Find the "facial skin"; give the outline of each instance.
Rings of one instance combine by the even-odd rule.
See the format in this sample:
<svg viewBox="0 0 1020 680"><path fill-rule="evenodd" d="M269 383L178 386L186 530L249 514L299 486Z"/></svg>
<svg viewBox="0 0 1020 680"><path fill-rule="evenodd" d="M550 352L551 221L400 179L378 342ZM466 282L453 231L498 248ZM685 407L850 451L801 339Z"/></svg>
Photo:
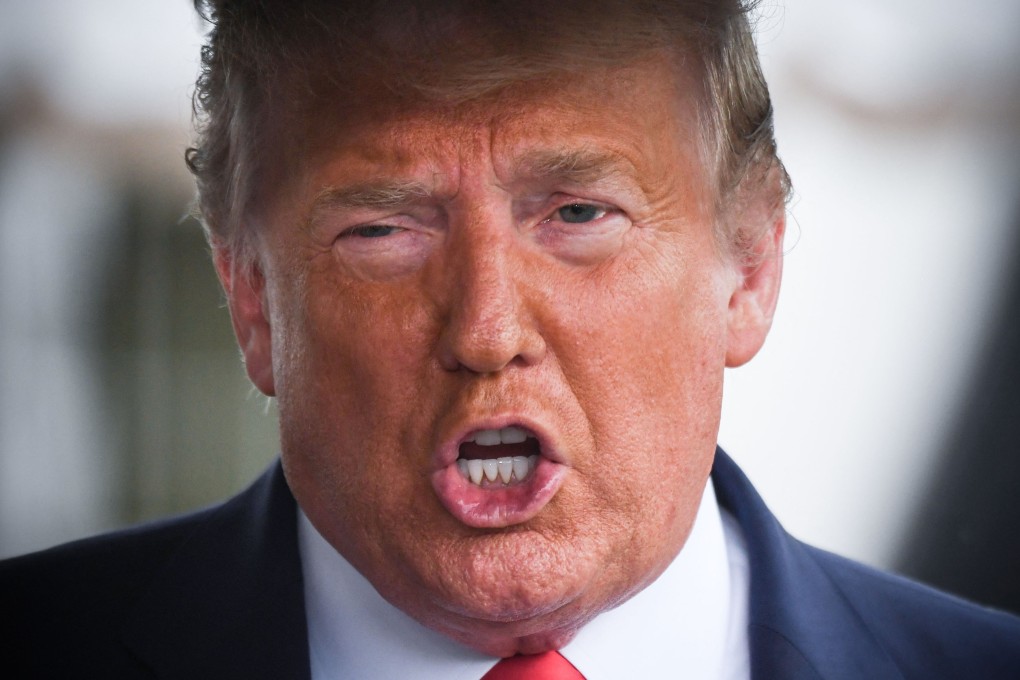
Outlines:
<svg viewBox="0 0 1020 680"><path fill-rule="evenodd" d="M736 219L761 221L763 265L750 269L725 256L713 236L715 186L699 150L696 78L661 59L650 59L553 83L521 85L496 98L459 107L421 107L400 114L355 116L340 103L305 130L295 163L268 190L259 221L259 271L251 278L235 275L228 251L215 254L250 377L264 393L278 396L285 474L297 500L314 525L389 601L432 628L490 654L534 653L560 647L586 622L656 579L685 544L711 467L717 433L724 367L744 363L759 349L770 324L779 282L782 217L752 201ZM537 470L522 483L481 489L465 480L454 463L461 443L476 431L513 425L528 429L542 450Z"/></svg>

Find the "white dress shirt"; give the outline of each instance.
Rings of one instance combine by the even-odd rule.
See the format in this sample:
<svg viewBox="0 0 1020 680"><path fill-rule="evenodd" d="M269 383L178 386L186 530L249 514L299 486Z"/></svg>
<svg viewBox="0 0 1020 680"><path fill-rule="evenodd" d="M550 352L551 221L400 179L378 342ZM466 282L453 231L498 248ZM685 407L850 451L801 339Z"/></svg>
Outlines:
<svg viewBox="0 0 1020 680"><path fill-rule="evenodd" d="M713 488L708 483L690 536L681 553L658 579L625 603L596 617L560 652L589 680L614 680L628 678L679 678L705 680L746 680L750 677L747 629L749 573L746 550L739 527L717 504ZM368 581L328 544L299 511L299 544L303 570L312 680L395 678L422 680L478 680L498 661L429 630L383 599Z"/></svg>

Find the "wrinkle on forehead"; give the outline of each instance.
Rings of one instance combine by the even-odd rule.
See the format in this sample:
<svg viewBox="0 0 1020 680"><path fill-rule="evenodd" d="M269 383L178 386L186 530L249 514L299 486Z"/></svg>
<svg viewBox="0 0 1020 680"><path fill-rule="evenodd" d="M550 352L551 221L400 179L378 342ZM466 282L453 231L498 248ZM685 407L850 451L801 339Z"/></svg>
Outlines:
<svg viewBox="0 0 1020 680"><path fill-rule="evenodd" d="M527 188L536 185L560 185L565 187L624 186L635 180L647 197L657 196L664 169L674 167L673 155L696 139L696 90L691 73L677 74L675 62L659 58L637 60L628 66L597 72L563 83L523 83L497 97L456 106L426 105L411 107L388 116L352 121L344 114L349 102L320 110L323 116L312 123L306 146L305 168L322 162L321 184L308 186L305 217L313 217L315 208L387 209L455 198L464 184ZM646 112L638 130L621 114L636 107ZM643 144L669 128L671 144ZM663 92L665 97L650 96L649 87ZM614 107L622 108L620 118L611 114Z"/></svg>
<svg viewBox="0 0 1020 680"><path fill-rule="evenodd" d="M471 138L470 142L457 145L456 167L445 167L437 152L428 170L412 165L391 170L408 176L404 178L382 177L322 188L312 201L312 213L334 209L394 209L417 204L433 199L451 199L459 189L449 181L453 176L502 184L495 174L477 174L478 160L495 171L501 164L494 143L498 131L494 127L486 132L485 125L479 124L459 135L461 140ZM553 184L571 186L589 186L633 176L636 170L632 160L618 150L602 148L597 141L582 140L577 147L553 142L553 146L546 146L539 140L525 143L517 154L512 151L503 178L507 184ZM413 142L416 135L408 134L408 146L419 146ZM473 167L477 170L464 177L463 169ZM398 153L401 158L410 154Z"/></svg>

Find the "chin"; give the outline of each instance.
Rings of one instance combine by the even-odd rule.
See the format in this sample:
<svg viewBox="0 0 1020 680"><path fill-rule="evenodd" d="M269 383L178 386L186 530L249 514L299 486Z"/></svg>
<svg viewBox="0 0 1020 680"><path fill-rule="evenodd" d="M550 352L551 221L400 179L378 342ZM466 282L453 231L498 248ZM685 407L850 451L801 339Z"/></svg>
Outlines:
<svg viewBox="0 0 1020 680"><path fill-rule="evenodd" d="M510 633L502 634L497 632L480 634L476 632L471 633L442 631L453 639L486 655L500 657L507 657L519 654L531 655L561 649L573 639L579 627L545 631L526 635L516 636Z"/></svg>
<svg viewBox="0 0 1020 680"><path fill-rule="evenodd" d="M545 607L527 613L519 609L502 609L480 610L476 607L433 610L430 616L418 618L421 623L460 643L489 655L505 657L517 654L535 654L561 648L573 639L577 632L598 613L573 600L560 607Z"/></svg>
<svg viewBox="0 0 1020 680"><path fill-rule="evenodd" d="M505 534L497 547L490 539L458 558L448 553L438 580L430 584L422 583L412 597L431 592L420 604L418 621L461 643L487 654L498 656L538 653L561 647L571 640L579 629L604 609L614 605L618 598L611 592L599 597L607 585L599 581L605 570L586 568L596 561L578 560L576 554L555 554L545 550L533 560L526 559L524 555L535 554L540 541L515 541L515 550L507 551Z"/></svg>

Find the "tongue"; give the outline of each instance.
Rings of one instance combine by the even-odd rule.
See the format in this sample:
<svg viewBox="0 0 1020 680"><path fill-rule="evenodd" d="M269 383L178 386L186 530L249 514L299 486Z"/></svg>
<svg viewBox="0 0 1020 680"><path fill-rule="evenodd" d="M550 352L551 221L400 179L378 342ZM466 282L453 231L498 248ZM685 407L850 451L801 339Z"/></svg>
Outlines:
<svg viewBox="0 0 1020 680"><path fill-rule="evenodd" d="M472 442L465 442L459 446L459 457L463 459L493 459L503 457L528 456L540 453L536 439L528 438L525 442L513 444L501 444L489 446L485 446Z"/></svg>

